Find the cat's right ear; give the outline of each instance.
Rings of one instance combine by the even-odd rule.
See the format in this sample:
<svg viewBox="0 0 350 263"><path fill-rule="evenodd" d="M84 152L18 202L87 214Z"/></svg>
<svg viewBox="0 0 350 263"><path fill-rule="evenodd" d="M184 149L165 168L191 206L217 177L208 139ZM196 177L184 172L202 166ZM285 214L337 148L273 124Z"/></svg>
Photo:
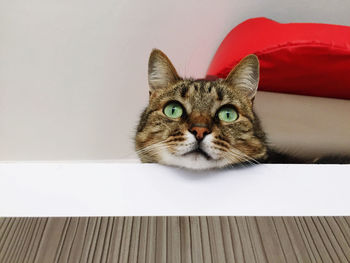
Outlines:
<svg viewBox="0 0 350 263"><path fill-rule="evenodd" d="M253 100L256 94L258 88L259 80L259 61L257 55L251 54L242 59L231 71L226 78L225 82L236 89L238 89L245 93L247 97Z"/></svg>
<svg viewBox="0 0 350 263"><path fill-rule="evenodd" d="M174 67L168 57L161 51L157 49L153 49L150 55L148 66L148 80L150 91L151 96L155 91L166 88L173 84L181 79L178 75Z"/></svg>

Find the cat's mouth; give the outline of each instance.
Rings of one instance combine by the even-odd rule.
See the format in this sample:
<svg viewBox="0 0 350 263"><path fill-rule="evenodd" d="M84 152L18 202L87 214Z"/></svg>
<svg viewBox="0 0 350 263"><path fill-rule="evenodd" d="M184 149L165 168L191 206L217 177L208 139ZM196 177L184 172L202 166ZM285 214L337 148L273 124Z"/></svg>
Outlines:
<svg viewBox="0 0 350 263"><path fill-rule="evenodd" d="M197 148L193 150L184 154L184 156L192 154L195 155L199 155L203 156L208 160L212 160L213 158L206 153L206 152L199 148Z"/></svg>

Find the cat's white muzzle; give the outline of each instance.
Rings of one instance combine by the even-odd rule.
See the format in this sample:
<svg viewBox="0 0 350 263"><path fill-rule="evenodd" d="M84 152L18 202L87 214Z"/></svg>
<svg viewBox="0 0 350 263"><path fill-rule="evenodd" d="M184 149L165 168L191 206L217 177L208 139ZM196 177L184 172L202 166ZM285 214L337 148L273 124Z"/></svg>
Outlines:
<svg viewBox="0 0 350 263"><path fill-rule="evenodd" d="M160 155L161 159L160 163L168 165L184 167L185 168L199 170L218 168L226 166L229 164L229 161L221 156L219 151L213 147L213 138L212 134L205 136L203 140L198 144L197 140L193 134L187 131L185 141L177 146L175 154L171 153L167 150L162 150Z"/></svg>

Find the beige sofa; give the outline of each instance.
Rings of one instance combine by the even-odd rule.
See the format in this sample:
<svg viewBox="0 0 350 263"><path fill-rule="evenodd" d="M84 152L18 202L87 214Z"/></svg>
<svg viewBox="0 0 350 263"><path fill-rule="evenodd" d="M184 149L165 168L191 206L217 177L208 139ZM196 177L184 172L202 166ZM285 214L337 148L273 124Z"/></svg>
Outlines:
<svg viewBox="0 0 350 263"><path fill-rule="evenodd" d="M258 92L255 102L255 109L261 119L263 126L267 133L272 146L286 152L303 156L317 156L320 154L350 154L350 100L344 100L287 94L266 92Z"/></svg>

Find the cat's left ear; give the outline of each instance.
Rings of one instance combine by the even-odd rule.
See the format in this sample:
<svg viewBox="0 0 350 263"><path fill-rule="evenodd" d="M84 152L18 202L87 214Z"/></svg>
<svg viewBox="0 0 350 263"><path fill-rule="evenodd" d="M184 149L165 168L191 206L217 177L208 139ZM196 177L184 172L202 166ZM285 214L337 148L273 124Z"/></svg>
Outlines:
<svg viewBox="0 0 350 263"><path fill-rule="evenodd" d="M181 79L178 75L174 67L168 57L161 51L157 49L153 49L150 55L148 67L148 81L150 90L150 94L157 90L166 88L173 84Z"/></svg>
<svg viewBox="0 0 350 263"><path fill-rule="evenodd" d="M257 55L251 54L242 59L230 72L225 80L225 82L236 89L240 89L247 94L250 99L254 99L257 91L259 80L259 61Z"/></svg>

